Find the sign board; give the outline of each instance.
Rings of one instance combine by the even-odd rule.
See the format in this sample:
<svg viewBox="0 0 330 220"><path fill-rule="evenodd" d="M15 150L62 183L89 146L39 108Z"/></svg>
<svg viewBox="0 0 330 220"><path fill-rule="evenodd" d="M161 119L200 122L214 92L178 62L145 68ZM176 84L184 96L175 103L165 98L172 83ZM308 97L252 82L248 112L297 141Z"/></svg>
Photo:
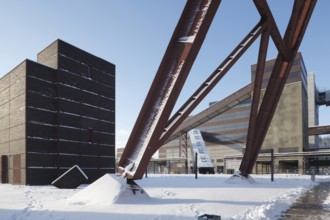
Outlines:
<svg viewBox="0 0 330 220"><path fill-rule="evenodd" d="M204 168L202 167L209 168L213 168L213 164L210 158L204 141L200 131L199 129L193 129L188 132L188 134L191 142L193 153L193 154L197 153L197 164L198 168Z"/></svg>

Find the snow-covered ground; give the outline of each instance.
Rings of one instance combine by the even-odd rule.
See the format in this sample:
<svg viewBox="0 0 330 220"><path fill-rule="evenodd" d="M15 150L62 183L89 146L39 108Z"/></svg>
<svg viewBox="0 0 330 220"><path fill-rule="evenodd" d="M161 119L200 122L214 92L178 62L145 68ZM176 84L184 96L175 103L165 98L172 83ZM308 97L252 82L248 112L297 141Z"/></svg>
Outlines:
<svg viewBox="0 0 330 220"><path fill-rule="evenodd" d="M8 220L42 220L46 219L63 220L92 220L127 219L132 220L196 219L199 215L207 214L220 215L222 219L277 219L282 211L286 210L304 191L316 185L318 181L330 181L330 177L316 177L316 182L312 182L310 176L288 175L275 175L275 181L271 182L269 176L252 176L254 182L243 180L238 177L233 179L228 175L199 175L197 180L193 175L151 175L136 182L146 190L142 195L138 192L136 196L133 195L119 184L120 178L113 175L106 175L90 185L84 185L75 190L67 189L58 189L52 186L24 186L5 184L0 184L0 220Z"/></svg>

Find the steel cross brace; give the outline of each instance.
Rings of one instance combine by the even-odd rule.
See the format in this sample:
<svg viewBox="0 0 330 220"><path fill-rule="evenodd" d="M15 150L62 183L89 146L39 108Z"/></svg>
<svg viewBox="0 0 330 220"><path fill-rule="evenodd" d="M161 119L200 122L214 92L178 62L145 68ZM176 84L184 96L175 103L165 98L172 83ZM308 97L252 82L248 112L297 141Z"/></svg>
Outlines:
<svg viewBox="0 0 330 220"><path fill-rule="evenodd" d="M301 43L306 29L316 3L316 0L296 0L294 4L292 13L283 41L288 50L286 55L282 56L283 51L279 51L269 82L266 88L265 94L258 112L257 111L259 104L259 97L253 98L250 122L249 123L249 128L247 140L246 150L241 163L240 169L241 175L246 176L251 173L255 164L272 119L274 115L276 108L283 90L296 54ZM265 61L261 52L258 57L263 57L258 60L257 68L257 72L263 71ZM258 9L263 2L266 9L266 1L258 1L256 0L255 3ZM260 51L264 50L266 40L261 39ZM260 86L256 85L254 89L254 93L260 93ZM264 16L270 17L270 11L264 10L265 14Z"/></svg>
<svg viewBox="0 0 330 220"><path fill-rule="evenodd" d="M198 0L188 1L173 35L142 108L121 158L119 162L118 171L131 179L141 179L153 154L165 143L167 139L189 115L193 110L214 87L251 45L261 34L261 38L255 83L246 150L240 168L242 175L246 176L251 173L271 121L294 59L317 0L296 0L284 39L281 37L266 0L253 0L261 16L261 20L220 65L172 117L170 115L181 90L199 50L221 0ZM267 51L268 43L270 35L271 36L279 52L264 98L259 109L261 85Z"/></svg>

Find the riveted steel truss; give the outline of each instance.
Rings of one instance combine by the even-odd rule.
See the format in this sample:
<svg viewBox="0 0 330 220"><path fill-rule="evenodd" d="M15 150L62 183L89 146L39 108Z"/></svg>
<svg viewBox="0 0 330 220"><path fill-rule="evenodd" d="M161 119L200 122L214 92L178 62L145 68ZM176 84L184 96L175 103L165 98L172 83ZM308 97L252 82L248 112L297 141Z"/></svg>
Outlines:
<svg viewBox="0 0 330 220"><path fill-rule="evenodd" d="M251 173L284 87L287 78L317 0L295 0L290 20L284 37L281 36L266 0L253 0L261 18L256 25L227 57L201 85L176 113L171 115L173 109L182 88L205 37L221 1L217 0L197 0L187 2L164 56L136 122L121 158L119 162L118 171L125 174L130 179L141 179L153 154L162 146L171 135L213 88L261 34L256 76L253 91L253 98L248 133L246 150L240 168L242 175L246 176ZM260 105L260 93L269 39L271 37L278 51L278 56L263 99Z"/></svg>

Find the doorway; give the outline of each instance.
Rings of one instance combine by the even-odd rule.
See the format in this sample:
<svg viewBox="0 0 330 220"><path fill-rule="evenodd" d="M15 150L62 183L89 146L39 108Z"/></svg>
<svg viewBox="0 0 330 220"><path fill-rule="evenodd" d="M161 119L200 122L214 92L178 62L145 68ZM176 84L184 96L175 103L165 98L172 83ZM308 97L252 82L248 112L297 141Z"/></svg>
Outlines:
<svg viewBox="0 0 330 220"><path fill-rule="evenodd" d="M283 161L279 161L280 174L281 173L299 173L298 160L287 160L289 161L284 160Z"/></svg>
<svg viewBox="0 0 330 220"><path fill-rule="evenodd" d="M9 171L8 166L9 168L8 156L6 155L2 155L1 158L1 183L9 183Z"/></svg>

